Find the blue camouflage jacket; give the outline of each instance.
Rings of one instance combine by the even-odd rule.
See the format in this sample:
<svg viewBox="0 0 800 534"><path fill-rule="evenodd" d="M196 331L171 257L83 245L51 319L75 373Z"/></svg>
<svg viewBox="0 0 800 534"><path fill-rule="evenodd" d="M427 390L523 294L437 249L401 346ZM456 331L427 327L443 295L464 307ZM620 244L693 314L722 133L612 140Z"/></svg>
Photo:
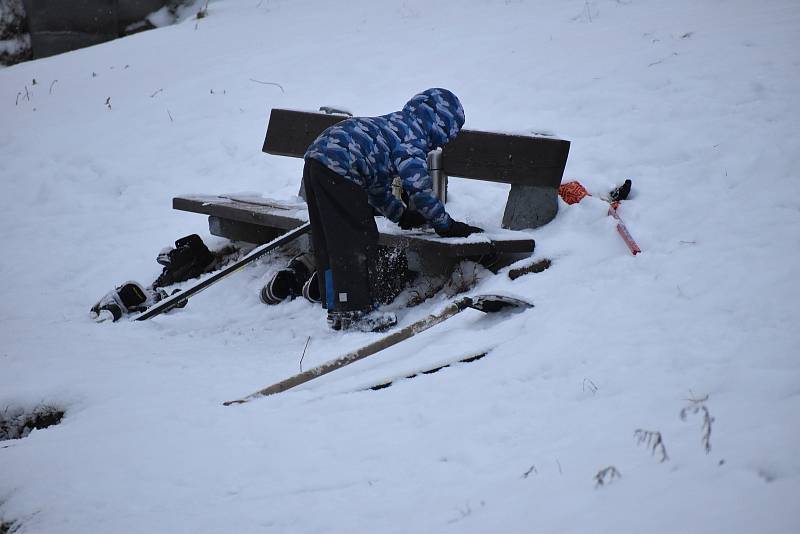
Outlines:
<svg viewBox="0 0 800 534"><path fill-rule="evenodd" d="M438 230L447 229L452 222L441 201L432 193L432 180L427 169L427 152L444 145L457 136L465 120L463 107L456 96L446 89L432 88L415 95L400 111L376 117L360 117L348 119L326 129L310 146L304 158L317 160L331 170L364 188L367 193L369 203L394 222L398 222L404 210L402 202L392 195L392 179L399 176L413 206Z"/></svg>

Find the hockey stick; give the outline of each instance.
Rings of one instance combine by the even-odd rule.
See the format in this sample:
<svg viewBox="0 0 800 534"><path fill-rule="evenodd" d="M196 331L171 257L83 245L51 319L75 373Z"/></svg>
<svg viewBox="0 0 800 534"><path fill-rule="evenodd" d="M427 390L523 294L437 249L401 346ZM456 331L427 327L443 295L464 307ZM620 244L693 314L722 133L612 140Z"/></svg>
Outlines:
<svg viewBox="0 0 800 534"><path fill-rule="evenodd" d="M283 380L240 399L223 402L225 406L245 403L257 398L282 392L365 358L397 344L450 318L468 308L472 308L487 313L492 313L508 309L516 311L522 311L534 305L511 297L492 295L482 295L473 297L463 297L452 303L439 313L431 315L359 349Z"/></svg>
<svg viewBox="0 0 800 534"><path fill-rule="evenodd" d="M310 223L305 223L267 243L257 247L244 257L231 265L198 282L192 286L169 297L157 303L135 318L136 322L149 319L169 310L196 294L243 268L281 245L288 243L306 233L310 230Z"/></svg>

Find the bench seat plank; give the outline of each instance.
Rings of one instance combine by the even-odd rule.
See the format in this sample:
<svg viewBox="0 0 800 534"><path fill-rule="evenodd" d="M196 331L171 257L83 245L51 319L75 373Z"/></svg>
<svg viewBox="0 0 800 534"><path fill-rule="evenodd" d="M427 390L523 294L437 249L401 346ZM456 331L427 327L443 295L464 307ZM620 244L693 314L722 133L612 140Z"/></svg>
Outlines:
<svg viewBox="0 0 800 534"><path fill-rule="evenodd" d="M379 237L379 245L408 249L422 253L454 258L484 256L492 254L530 254L534 250L535 242L531 237L523 233L505 230L488 231L484 234L475 234L466 238L441 238L431 231L404 231L389 221L378 217ZM297 227L309 220L305 203L295 202L275 201L260 197L248 197L232 195L187 195L173 198L173 209L203 214L218 220L239 222L251 227L261 227L286 231ZM268 232L258 239L262 240L273 234Z"/></svg>

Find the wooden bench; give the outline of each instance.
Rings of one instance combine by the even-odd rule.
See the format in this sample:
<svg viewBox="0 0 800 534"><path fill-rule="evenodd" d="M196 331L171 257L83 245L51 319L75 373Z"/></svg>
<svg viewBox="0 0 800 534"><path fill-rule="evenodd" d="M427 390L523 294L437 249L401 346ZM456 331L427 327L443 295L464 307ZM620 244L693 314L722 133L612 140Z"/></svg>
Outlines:
<svg viewBox="0 0 800 534"><path fill-rule="evenodd" d="M400 249L407 255L410 269L422 272L445 273L461 259L471 259L488 265L499 266L532 253L536 242L528 235L514 230L539 227L553 219L558 207L557 193L568 156L569 142L553 138L464 130L441 151L430 154L428 160L437 194L446 201L447 176L512 184L503 218L503 230L491 231L464 239L442 239L430 231L403 231L386 219L378 218L379 244ZM173 198L173 208L208 215L210 234L259 245L309 220L303 201L291 202L262 198L224 195L191 195ZM348 117L342 115L273 109L270 116L263 151L270 154L301 158L316 137L326 128Z"/></svg>

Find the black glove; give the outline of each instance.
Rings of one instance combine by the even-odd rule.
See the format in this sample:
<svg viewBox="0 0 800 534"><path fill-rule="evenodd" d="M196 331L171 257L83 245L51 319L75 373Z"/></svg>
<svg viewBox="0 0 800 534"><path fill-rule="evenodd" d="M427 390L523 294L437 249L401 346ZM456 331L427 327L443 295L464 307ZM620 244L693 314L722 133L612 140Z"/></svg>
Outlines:
<svg viewBox="0 0 800 534"><path fill-rule="evenodd" d="M422 214L414 210L409 209L405 209L398 222L398 224L402 229L407 230L424 226L428 221Z"/></svg>
<svg viewBox="0 0 800 534"><path fill-rule="evenodd" d="M450 226L446 229L436 231L439 236L444 237L466 237L474 233L482 233L483 229L458 221L453 220Z"/></svg>

